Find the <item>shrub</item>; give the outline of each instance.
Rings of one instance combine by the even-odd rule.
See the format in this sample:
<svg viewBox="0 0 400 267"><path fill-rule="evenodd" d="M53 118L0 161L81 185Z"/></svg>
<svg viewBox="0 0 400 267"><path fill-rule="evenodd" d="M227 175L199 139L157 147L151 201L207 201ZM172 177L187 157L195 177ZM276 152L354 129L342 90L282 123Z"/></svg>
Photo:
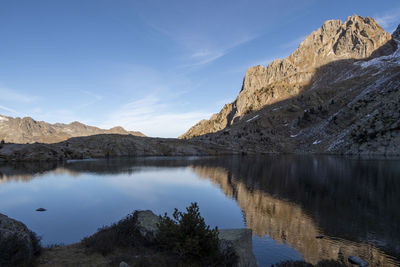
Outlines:
<svg viewBox="0 0 400 267"><path fill-rule="evenodd" d="M159 230L156 239L161 250L174 254L180 260L194 266L234 266L237 261L237 256L232 247L223 253L219 250L218 228L210 229L210 226L206 225L203 217L201 217L197 203L191 203L191 206L186 208L186 214L175 209L172 219L165 214L160 220L158 226Z"/></svg>
<svg viewBox="0 0 400 267"><path fill-rule="evenodd" d="M136 222L137 219L135 213L129 215L125 218L118 222L110 226L101 228L96 233L89 237L84 238L82 242L86 247L92 250L99 252L104 255L111 253L115 248L120 247L133 247L142 246L145 242L137 227Z"/></svg>

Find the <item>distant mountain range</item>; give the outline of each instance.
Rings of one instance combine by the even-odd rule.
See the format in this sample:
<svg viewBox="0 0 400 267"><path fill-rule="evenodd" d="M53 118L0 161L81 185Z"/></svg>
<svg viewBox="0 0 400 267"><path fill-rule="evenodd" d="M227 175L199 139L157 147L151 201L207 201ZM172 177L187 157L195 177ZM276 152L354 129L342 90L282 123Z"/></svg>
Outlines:
<svg viewBox="0 0 400 267"><path fill-rule="evenodd" d="M29 117L19 118L14 118L0 115L0 140L3 140L8 143L33 143L37 142L42 143L54 143L63 141L73 137L78 137L102 134L117 134L141 136L146 136L142 133L137 131L128 131L121 127L115 127L107 130L83 124L79 122L73 122L69 124L58 123L52 124L42 121L37 121Z"/></svg>
<svg viewBox="0 0 400 267"><path fill-rule="evenodd" d="M392 35L383 30L373 18L353 15L344 22L337 20L326 21L320 28L309 35L290 56L282 60L275 60L266 67L262 66L251 67L246 72L241 90L235 101L225 105L219 113L215 114L208 120L202 120L179 138L217 143L233 150L250 152L328 153L361 154L400 154L400 25Z"/></svg>

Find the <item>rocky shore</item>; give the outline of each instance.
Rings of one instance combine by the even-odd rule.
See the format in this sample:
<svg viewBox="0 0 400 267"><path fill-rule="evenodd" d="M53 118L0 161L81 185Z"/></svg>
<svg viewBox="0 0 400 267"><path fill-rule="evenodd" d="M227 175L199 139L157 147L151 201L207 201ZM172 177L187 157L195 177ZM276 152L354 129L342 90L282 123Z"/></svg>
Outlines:
<svg viewBox="0 0 400 267"><path fill-rule="evenodd" d="M62 142L50 144L39 143L27 144L19 144L7 143L0 145L0 161L60 161L74 159L102 158L115 157L155 156L197 156L233 154L238 153L221 145L210 142L204 142L192 140L186 140L162 138L157 138L141 137L130 135L108 134L101 134L92 136L71 138Z"/></svg>

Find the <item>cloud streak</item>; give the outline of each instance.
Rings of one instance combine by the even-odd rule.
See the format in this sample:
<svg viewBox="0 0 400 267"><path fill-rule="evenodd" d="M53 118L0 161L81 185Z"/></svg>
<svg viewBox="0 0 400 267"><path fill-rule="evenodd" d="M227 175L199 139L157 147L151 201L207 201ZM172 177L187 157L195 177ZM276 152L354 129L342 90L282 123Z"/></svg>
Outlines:
<svg viewBox="0 0 400 267"><path fill-rule="evenodd" d="M173 112L174 104L163 102L162 99L152 94L150 94L141 99L129 102L112 112L103 124L102 127L109 128L116 125L120 125L125 128L131 130L138 130L149 136L177 137L182 134L198 121L205 118L207 118L212 114L201 111L177 112Z"/></svg>
<svg viewBox="0 0 400 267"><path fill-rule="evenodd" d="M27 94L23 94L11 89L4 87L0 87L0 91L1 99L2 100L13 102L24 103L30 103L36 101L37 97L28 95Z"/></svg>
<svg viewBox="0 0 400 267"><path fill-rule="evenodd" d="M2 105L0 105L0 109L1 109L8 112L16 114L18 114L18 112L13 109L7 107Z"/></svg>

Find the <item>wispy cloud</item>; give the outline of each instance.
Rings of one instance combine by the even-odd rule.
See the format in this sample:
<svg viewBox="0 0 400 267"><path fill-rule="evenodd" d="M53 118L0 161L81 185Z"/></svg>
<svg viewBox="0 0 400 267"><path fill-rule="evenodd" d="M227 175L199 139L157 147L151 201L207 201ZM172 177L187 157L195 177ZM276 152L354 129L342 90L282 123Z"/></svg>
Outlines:
<svg viewBox="0 0 400 267"><path fill-rule="evenodd" d="M174 112L174 102L163 102L161 98L153 94L150 94L141 99L132 101L125 104L111 113L101 127L109 128L116 125L120 125L129 130L138 130L150 136L177 137L182 134L201 119L207 118L212 114L201 111L178 112Z"/></svg>
<svg viewBox="0 0 400 267"><path fill-rule="evenodd" d="M393 9L385 13L376 15L375 18L379 25L381 26L390 33L392 33L396 28L398 24L399 26L400 20L400 8L396 8L398 9Z"/></svg>
<svg viewBox="0 0 400 267"><path fill-rule="evenodd" d="M216 41L208 36L200 36L203 34L196 32L181 32L164 28L149 21L145 22L154 30L170 38L187 50L187 56L183 59L190 63L186 63L181 67L201 66L212 62L226 55L236 48L255 39L260 36L260 34L252 33L244 33L234 39L233 37L223 40ZM219 39L216 36L215 39Z"/></svg>
<svg viewBox="0 0 400 267"><path fill-rule="evenodd" d="M0 109L1 109L8 112L16 114L18 114L18 112L13 109L7 107L2 105L0 105Z"/></svg>
<svg viewBox="0 0 400 267"><path fill-rule="evenodd" d="M87 95L93 99L97 101L99 101L103 99L103 96L86 90L84 90L81 92Z"/></svg>
<svg viewBox="0 0 400 267"><path fill-rule="evenodd" d="M242 4L234 3L228 6L223 3L214 4L211 10L209 4L200 1L195 4L181 3L177 6L173 3L169 4L164 7L166 11L156 16L144 16L138 14L141 18L143 23L155 32L175 43L180 49L179 58L182 62L183 67L198 66L209 64L232 52L236 48L250 42L259 37L265 32L265 27L262 27L263 24L255 23L248 19L238 16L241 11ZM209 16L205 18L201 11L206 12ZM220 16L222 11L225 16ZM181 11L186 8L186 12Z"/></svg>
<svg viewBox="0 0 400 267"><path fill-rule="evenodd" d="M210 63L228 54L233 50L238 47L252 41L259 36L255 34L250 36L245 36L232 42L227 43L216 47L211 48L207 48L201 47L197 50L193 51L190 57L194 61L185 66L198 66Z"/></svg>
<svg viewBox="0 0 400 267"><path fill-rule="evenodd" d="M89 97L83 104L81 104L74 108L75 111L78 111L85 108L95 104L103 99L103 96L86 90L82 90L81 92L85 95Z"/></svg>
<svg viewBox="0 0 400 267"><path fill-rule="evenodd" d="M6 101L11 101L21 103L29 103L34 101L38 99L36 98L38 97L30 95L21 93L15 90L13 90L9 88L4 87L0 87L0 90L1 100Z"/></svg>

